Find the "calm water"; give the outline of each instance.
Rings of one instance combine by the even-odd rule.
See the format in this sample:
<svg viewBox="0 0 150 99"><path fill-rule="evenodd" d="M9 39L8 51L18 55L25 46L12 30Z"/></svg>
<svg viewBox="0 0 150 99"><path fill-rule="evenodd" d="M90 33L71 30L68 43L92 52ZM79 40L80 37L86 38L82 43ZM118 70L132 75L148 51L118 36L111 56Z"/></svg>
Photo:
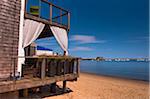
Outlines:
<svg viewBox="0 0 150 99"><path fill-rule="evenodd" d="M94 73L94 74L103 75L111 76L122 77L131 79L146 80L148 81L149 77L149 62L105 62L89 61L81 61L81 72Z"/></svg>

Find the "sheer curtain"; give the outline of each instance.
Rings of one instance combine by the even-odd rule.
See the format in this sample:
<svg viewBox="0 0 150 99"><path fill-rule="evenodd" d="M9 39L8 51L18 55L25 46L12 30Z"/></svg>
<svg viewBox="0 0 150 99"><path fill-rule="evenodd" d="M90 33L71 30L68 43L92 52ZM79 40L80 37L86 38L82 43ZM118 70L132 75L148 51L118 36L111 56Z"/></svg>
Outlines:
<svg viewBox="0 0 150 99"><path fill-rule="evenodd" d="M68 40L67 31L65 29L58 27L54 26L50 26L52 32L57 41L63 50L66 51L66 55L68 55Z"/></svg>
<svg viewBox="0 0 150 99"><path fill-rule="evenodd" d="M41 33L45 26L46 25L40 22L34 21L33 20L25 19L24 22L23 31L23 36L20 37L22 37L20 41L19 42L20 45L22 45L22 47L19 47L20 54L17 55L21 56L25 56L24 49L26 47L36 40ZM50 26L50 28L54 36L61 47L65 52L66 50L66 55L68 55L68 38L67 31L65 29L54 26ZM18 61L18 68L20 69L18 69L21 74L21 68L23 63L24 65L24 62L25 58L19 58ZM21 35L22 33L18 34Z"/></svg>
<svg viewBox="0 0 150 99"><path fill-rule="evenodd" d="M36 40L41 33L44 28L45 24L35 21L27 19L26 18L24 26L23 41L23 48L24 48L31 44L32 42Z"/></svg>
<svg viewBox="0 0 150 99"><path fill-rule="evenodd" d="M20 47L19 48L20 53L18 55L22 57L26 56L25 55L24 48L26 47L36 40L41 33L44 28L45 24L44 24L40 22L35 21L27 19L25 19L24 22L23 30L23 34L21 33L18 35L24 35L19 37L23 37L19 39L21 39L19 42L20 45L23 45ZM22 64L24 64L25 58L18 58L18 72L22 73L21 72Z"/></svg>

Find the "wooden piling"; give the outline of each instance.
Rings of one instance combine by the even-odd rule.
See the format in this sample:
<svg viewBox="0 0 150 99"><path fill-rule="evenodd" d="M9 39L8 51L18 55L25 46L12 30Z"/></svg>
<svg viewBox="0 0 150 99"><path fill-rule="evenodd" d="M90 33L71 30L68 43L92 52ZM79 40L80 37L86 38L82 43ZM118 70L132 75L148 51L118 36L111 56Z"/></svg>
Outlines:
<svg viewBox="0 0 150 99"><path fill-rule="evenodd" d="M63 92L66 92L66 87L67 81L65 81L67 80L63 81Z"/></svg>
<svg viewBox="0 0 150 99"><path fill-rule="evenodd" d="M56 82L54 83L52 83L50 89L51 94L52 93L56 93Z"/></svg>
<svg viewBox="0 0 150 99"><path fill-rule="evenodd" d="M28 89L23 89L23 97L28 97Z"/></svg>

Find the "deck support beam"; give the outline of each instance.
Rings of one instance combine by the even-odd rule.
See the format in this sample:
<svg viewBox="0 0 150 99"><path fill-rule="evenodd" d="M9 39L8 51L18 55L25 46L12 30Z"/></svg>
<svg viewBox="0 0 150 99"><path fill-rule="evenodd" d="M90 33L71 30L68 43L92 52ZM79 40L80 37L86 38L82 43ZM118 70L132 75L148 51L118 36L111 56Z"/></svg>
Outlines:
<svg viewBox="0 0 150 99"><path fill-rule="evenodd" d="M23 97L28 97L28 89L23 89Z"/></svg>
<svg viewBox="0 0 150 99"><path fill-rule="evenodd" d="M56 83L57 82L53 83L52 82L50 90L52 93L56 93Z"/></svg>
<svg viewBox="0 0 150 99"><path fill-rule="evenodd" d="M45 68L46 63L46 59L44 59L42 60L41 73L41 79L44 79L45 77L45 70L46 66Z"/></svg>
<svg viewBox="0 0 150 99"><path fill-rule="evenodd" d="M66 92L66 87L67 81L65 81L67 80L63 81L63 92Z"/></svg>
<svg viewBox="0 0 150 99"><path fill-rule="evenodd" d="M78 71L76 71L79 78L80 72L80 61L81 60L77 59L77 64L76 69Z"/></svg>

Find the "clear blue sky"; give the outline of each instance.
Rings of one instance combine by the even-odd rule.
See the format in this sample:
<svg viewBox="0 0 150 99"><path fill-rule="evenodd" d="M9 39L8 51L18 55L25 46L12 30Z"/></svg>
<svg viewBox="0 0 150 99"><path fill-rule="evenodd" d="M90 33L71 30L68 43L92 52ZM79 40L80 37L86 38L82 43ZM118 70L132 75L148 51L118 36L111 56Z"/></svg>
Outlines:
<svg viewBox="0 0 150 99"><path fill-rule="evenodd" d="M72 56L89 57L95 57L99 56L108 57L148 57L149 45L148 47L149 39L149 32L148 19L149 17L148 12L149 14L148 7L148 0L53 0L53 4L54 3L67 9L71 12L71 29L69 35L69 51ZM59 46L56 42L54 38L50 38L52 39L39 40L37 41L41 46L44 42L46 47L51 48L55 51L62 52Z"/></svg>

